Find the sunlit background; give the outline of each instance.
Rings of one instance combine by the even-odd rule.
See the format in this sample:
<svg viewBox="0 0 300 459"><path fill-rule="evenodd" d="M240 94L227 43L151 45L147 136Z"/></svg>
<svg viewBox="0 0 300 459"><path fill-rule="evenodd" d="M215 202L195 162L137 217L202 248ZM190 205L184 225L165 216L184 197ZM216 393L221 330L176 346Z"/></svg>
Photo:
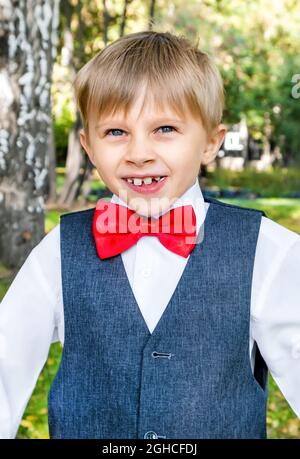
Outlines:
<svg viewBox="0 0 300 459"><path fill-rule="evenodd" d="M3 70L0 74L0 99L3 103L0 115L4 128L0 133L0 166L5 172L0 187L0 193L7 193L7 183L18 183L13 192L18 200L20 189L27 195L26 206L22 209L25 222L29 204L45 210L44 219L37 219L28 230L21 226L18 230L28 244L24 244L24 250L16 253L6 222L8 218L23 221L20 215L10 214L0 206L2 227L2 262L0 266L0 292L2 298L19 268L31 249L44 235L58 223L61 213L94 206L98 198L112 195L87 159L79 144L78 134L80 122L75 108L72 81L77 70L103 47L124 34L150 29L184 35L214 57L223 76L226 93L224 120L228 127L228 133L215 161L201 170L200 183L204 195L215 197L226 202L264 210L271 219L300 234L300 9L298 0L254 0L250 2L241 0L175 0L154 0L150 1L134 0L47 0L33 2L36 6L49 5L45 10L35 10L46 29L52 20L51 33L48 38L51 48L45 80L32 82L34 70L22 64L22 54L7 55L7 68L11 68L9 77ZM49 388L59 366L62 348L59 342L51 346L47 362L39 377L21 422L17 438L49 438L47 418L47 399ZM267 425L269 438L300 438L300 423L270 375ZM43 109L36 109L27 97L28 112L25 105L28 88L35 94L44 91L46 103ZM0 9L0 17L7 34L16 12ZM35 36L28 31L28 41L32 40L32 49L42 49L41 34ZM38 113L51 113L48 120L34 127L33 120L38 120ZM12 116L14 99L19 115L23 106L22 123ZM29 18L24 16L25 30L33 30ZM21 67L23 73L10 84ZM26 113L35 113L30 121ZM21 180L18 170L24 170ZM34 92L40 83L42 89Z"/></svg>

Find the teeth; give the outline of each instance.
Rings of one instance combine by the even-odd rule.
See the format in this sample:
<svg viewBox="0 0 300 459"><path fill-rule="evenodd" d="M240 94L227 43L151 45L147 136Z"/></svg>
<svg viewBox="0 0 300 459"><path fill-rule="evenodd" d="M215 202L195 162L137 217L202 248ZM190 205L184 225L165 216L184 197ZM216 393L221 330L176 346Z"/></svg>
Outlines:
<svg viewBox="0 0 300 459"><path fill-rule="evenodd" d="M161 180L161 177L147 177L143 179L137 178L129 178L125 179L130 183L134 183L133 184L138 186L142 185L142 183L147 185L151 184L154 179L157 182Z"/></svg>
<svg viewBox="0 0 300 459"><path fill-rule="evenodd" d="M146 184L147 185L152 183L152 178L150 177L145 178L143 180L144 184Z"/></svg>

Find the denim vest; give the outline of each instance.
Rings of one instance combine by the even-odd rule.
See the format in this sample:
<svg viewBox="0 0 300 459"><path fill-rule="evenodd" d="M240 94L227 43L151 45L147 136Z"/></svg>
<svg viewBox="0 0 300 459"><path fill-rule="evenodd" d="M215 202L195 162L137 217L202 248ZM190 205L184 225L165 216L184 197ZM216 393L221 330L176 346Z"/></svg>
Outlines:
<svg viewBox="0 0 300 459"><path fill-rule="evenodd" d="M94 208L62 215L60 224L62 281L65 329L65 338L61 362L50 389L48 399L49 438L133 439L162 438L172 439L231 438L266 438L266 417L268 369L257 347L254 376L252 372L249 351L249 335L252 276L257 240L263 212L226 204L212 198L204 198L210 203L204 224L204 238L192 251L184 271L168 304L152 334L149 330L134 296L120 255L103 260L97 256L92 230Z"/></svg>

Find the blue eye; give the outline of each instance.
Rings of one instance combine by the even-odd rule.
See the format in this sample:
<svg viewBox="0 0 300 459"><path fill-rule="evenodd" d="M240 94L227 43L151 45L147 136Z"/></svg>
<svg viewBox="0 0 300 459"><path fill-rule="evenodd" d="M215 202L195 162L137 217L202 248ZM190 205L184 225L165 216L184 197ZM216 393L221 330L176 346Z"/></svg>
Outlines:
<svg viewBox="0 0 300 459"><path fill-rule="evenodd" d="M118 128L114 129L111 129L106 131L105 134L106 135L110 132L114 131L125 132L121 129L116 129Z"/></svg>
<svg viewBox="0 0 300 459"><path fill-rule="evenodd" d="M158 128L158 130L161 129L168 128L173 130L171 132L175 130L175 128L171 126L160 126L162 127ZM167 131L166 133L168 133Z"/></svg>

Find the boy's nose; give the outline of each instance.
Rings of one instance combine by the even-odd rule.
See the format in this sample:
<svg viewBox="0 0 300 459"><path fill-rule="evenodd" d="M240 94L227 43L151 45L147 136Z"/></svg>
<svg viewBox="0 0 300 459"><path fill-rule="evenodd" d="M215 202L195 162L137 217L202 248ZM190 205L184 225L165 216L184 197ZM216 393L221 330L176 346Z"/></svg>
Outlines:
<svg viewBox="0 0 300 459"><path fill-rule="evenodd" d="M131 159L127 159L127 162L133 163L138 166L142 166L144 164L149 162L153 162L155 160L145 155L140 155L138 156L133 156L129 158Z"/></svg>
<svg viewBox="0 0 300 459"><path fill-rule="evenodd" d="M143 145L140 145L134 148L129 148L125 155L124 154L124 158L127 162L131 162L134 163L138 165L144 164L145 162L149 162L155 160L156 156L155 152L152 150L144 148Z"/></svg>

